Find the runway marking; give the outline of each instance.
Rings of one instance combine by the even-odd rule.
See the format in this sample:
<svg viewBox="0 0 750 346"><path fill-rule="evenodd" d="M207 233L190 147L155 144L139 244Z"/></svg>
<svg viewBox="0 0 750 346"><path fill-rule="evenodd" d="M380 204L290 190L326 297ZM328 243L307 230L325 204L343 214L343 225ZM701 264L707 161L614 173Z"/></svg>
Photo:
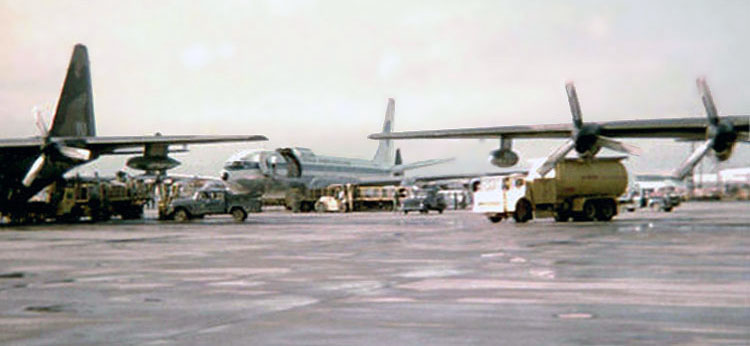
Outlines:
<svg viewBox="0 0 750 346"><path fill-rule="evenodd" d="M208 286L223 287L255 287L260 286L265 284L265 282L252 281L244 280L235 280L231 281L224 281L214 282L208 283Z"/></svg>
<svg viewBox="0 0 750 346"><path fill-rule="evenodd" d="M469 298L461 298L456 301L460 303L483 304L520 304L524 305L533 304L542 304L543 302L539 300L528 299L506 298L490 298L473 297Z"/></svg>
<svg viewBox="0 0 750 346"><path fill-rule="evenodd" d="M590 319L594 317L594 315L593 314L585 313L564 313L562 314L557 314L556 317L562 319Z"/></svg>
<svg viewBox="0 0 750 346"><path fill-rule="evenodd" d="M547 279L553 279L557 276L553 270L540 268L533 268L529 270L529 273L533 276L539 277Z"/></svg>
<svg viewBox="0 0 750 346"><path fill-rule="evenodd" d="M525 263L528 261L524 258L520 257L514 257L510 259L511 264L512 263Z"/></svg>
<svg viewBox="0 0 750 346"><path fill-rule="evenodd" d="M459 275L465 272L449 268L424 268L426 269L417 270L399 274L396 276L407 278L421 278L442 277Z"/></svg>

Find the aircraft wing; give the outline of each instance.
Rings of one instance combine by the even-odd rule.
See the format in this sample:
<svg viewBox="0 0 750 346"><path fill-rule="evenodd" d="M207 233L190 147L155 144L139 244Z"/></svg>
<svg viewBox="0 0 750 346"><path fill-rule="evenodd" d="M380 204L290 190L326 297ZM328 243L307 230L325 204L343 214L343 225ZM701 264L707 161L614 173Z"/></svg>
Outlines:
<svg viewBox="0 0 750 346"><path fill-rule="evenodd" d="M83 146L91 150L100 154L108 154L115 153L115 150L121 148L130 148L149 145L170 145L193 144L201 144L231 142L254 141L266 141L267 137L260 135L178 135L168 136L156 135L154 136L127 136L105 137L100 136L85 138L71 138L71 141L82 141Z"/></svg>
<svg viewBox="0 0 750 346"><path fill-rule="evenodd" d="M666 119L636 120L616 121L599 123L602 127L601 135L611 137L646 138L673 138L689 140L705 140L706 136L706 130L709 126L709 120L704 117L699 118L680 118ZM750 121L750 115L737 115L733 116L723 116L722 120L731 123L738 132L744 133L746 138L749 131Z"/></svg>
<svg viewBox="0 0 750 346"><path fill-rule="evenodd" d="M134 148L149 145L176 145L199 144L230 142L257 141L263 141L268 140L267 137L260 135L184 135L164 136L156 135L154 136L121 136L103 137L99 136L95 137L52 137L51 141L88 149L100 154L133 154L142 153L142 151L135 152L116 150L122 148ZM40 137L28 137L30 138L8 139L0 139L0 149L7 150L14 150L32 149L37 150L44 144L45 140ZM169 152L181 152L183 149L176 149Z"/></svg>
<svg viewBox="0 0 750 346"><path fill-rule="evenodd" d="M31 138L8 139L0 139L0 149L14 149L35 148L39 148L43 144L44 140L39 137L29 137Z"/></svg>
<svg viewBox="0 0 750 346"><path fill-rule="evenodd" d="M569 124L556 124L552 125L537 125L507 126L476 128L447 129L443 130L408 131L372 134L367 138L374 139L426 139L449 138L488 138L502 136L505 138L565 138L571 136L573 127Z"/></svg>
<svg viewBox="0 0 750 346"><path fill-rule="evenodd" d="M499 137L511 139L518 138L567 138L572 136L574 128L572 124L546 124L542 125L508 126L417 131L370 134L369 139L413 139L460 138L488 138ZM689 140L705 140L706 130L709 125L709 120L704 117L694 117L690 118L676 118L641 120L631 120L604 122L598 122L597 125L601 126L601 135L609 137L642 138L673 138ZM750 116L746 115L724 116L722 119L731 122L736 130L745 134L744 138L748 139L747 134L750 130Z"/></svg>

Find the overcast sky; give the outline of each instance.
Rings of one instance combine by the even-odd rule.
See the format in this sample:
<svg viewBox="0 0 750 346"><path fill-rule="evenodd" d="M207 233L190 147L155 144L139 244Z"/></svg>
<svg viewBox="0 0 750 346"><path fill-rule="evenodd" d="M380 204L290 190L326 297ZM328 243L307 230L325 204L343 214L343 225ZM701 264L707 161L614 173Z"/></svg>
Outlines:
<svg viewBox="0 0 750 346"><path fill-rule="evenodd" d="M37 104L53 111L74 43L87 44L91 62L97 130L99 135L184 134L265 134L271 142L224 145L192 146L190 154L175 156L185 164L177 172L217 175L223 161L236 150L255 147L306 146L321 154L370 158L378 145L365 137L380 130L388 97L396 98L396 130L407 130L568 122L570 116L564 89L565 80L576 81L585 121L704 115L695 83L696 76L707 76L721 114L750 114L750 1L316 1L312 0L216 1L0 1L0 114L3 120L0 137L19 137L37 135L30 109ZM406 162L439 157L459 156L455 162L419 173L491 170L486 154L498 145L495 140L416 140L399 142ZM668 141L628 141L644 148L645 155L631 159L629 165L639 171L667 171L689 155L690 145ZM562 143L554 140L526 141L513 144L524 158L544 156ZM111 173L124 165L124 157L112 157L83 168ZM748 166L750 145L740 145L726 167Z"/></svg>

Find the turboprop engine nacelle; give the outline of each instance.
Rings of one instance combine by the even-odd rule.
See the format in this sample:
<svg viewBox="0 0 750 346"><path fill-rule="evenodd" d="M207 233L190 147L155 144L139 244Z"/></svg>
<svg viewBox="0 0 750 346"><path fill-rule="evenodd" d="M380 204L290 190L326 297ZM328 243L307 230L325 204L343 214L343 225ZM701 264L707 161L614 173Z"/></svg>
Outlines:
<svg viewBox="0 0 750 346"><path fill-rule="evenodd" d="M180 165L180 162L176 160L169 157L153 156L137 156L129 159L125 164L129 167L135 169L147 171L161 171L168 170L175 167Z"/></svg>
<svg viewBox="0 0 750 346"><path fill-rule="evenodd" d="M489 159L490 163L498 167L511 167L517 164L519 160L519 157L516 153L509 149L497 149L490 152L490 156Z"/></svg>

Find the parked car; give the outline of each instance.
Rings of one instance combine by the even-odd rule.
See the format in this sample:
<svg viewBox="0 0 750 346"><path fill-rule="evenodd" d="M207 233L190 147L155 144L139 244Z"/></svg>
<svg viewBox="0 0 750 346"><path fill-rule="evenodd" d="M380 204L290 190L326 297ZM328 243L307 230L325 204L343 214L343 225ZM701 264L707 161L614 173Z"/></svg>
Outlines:
<svg viewBox="0 0 750 346"><path fill-rule="evenodd" d="M401 201L402 205L401 209L406 215L411 211L418 211L425 214L429 212L429 210L435 210L441 213L446 209L447 205L443 195L439 194L437 188L422 188L414 191L413 196L405 198Z"/></svg>

